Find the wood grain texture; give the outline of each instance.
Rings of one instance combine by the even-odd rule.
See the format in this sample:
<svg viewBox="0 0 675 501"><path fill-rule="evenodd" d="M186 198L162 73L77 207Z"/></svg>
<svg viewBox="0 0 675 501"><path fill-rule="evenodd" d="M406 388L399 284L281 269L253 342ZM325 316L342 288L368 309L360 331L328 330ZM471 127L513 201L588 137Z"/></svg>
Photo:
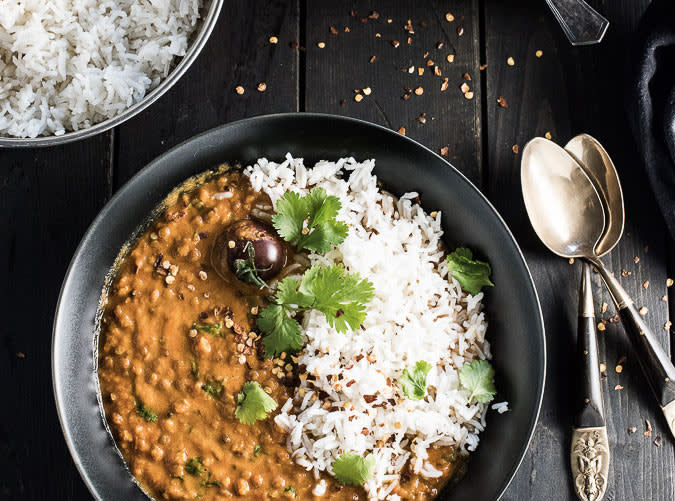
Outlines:
<svg viewBox="0 0 675 501"><path fill-rule="evenodd" d="M437 153L444 147L448 147L448 160L476 183L480 182L482 161L479 71L479 13L477 0L461 0L453 2L451 7L439 2L423 1L412 4L406 0L386 2L368 1L357 2L353 9L355 15L350 15L350 4L336 0L318 2L306 1L305 110L351 116L380 124L394 130L404 127L408 136L421 142ZM462 82L469 84L474 93L473 99L466 99L460 90ZM370 88L371 92L359 102L355 101L355 89ZM448 90L441 91L442 80L448 77ZM404 29L409 18L414 34ZM444 16L449 11L455 20L449 23ZM434 75L435 64L440 68L443 76ZM446 61L449 54L454 54L454 63ZM472 77L472 82L462 78L465 73ZM426 121L422 124L419 118L424 112ZM420 96L414 93L417 88L424 90ZM337 35L330 32L331 26L337 30ZM411 94L408 100L402 99L405 94ZM320 42L325 43L325 48L318 48ZM418 72L420 67L425 70L421 76ZM413 74L406 71L414 66ZM434 65L426 66L431 59Z"/></svg>
<svg viewBox="0 0 675 501"><path fill-rule="evenodd" d="M571 369L575 334L577 291L581 268L551 255L538 240L530 226L519 193L520 155L513 154L512 145L519 144L521 152L525 141L550 130L553 140L564 145L575 133L586 132L601 140L615 161L624 187L627 216L626 232L620 244L604 262L618 275L625 269L622 285L632 293L637 304L649 307L648 321L667 349L670 341L663 327L669 313L665 302L666 252L663 224L651 198L629 131L623 105L626 54L631 35L648 1L624 0L598 6L612 23L601 46L571 48L542 1L521 5L485 2L486 87L488 168L485 176L487 193L512 228L528 259L543 307L547 330L548 352L547 390L540 422L528 454L505 499L575 499L567 473L571 421L569 411L573 396ZM675 498L673 440L643 378L620 323L608 323L600 336L601 357L608 370L603 386L612 454L607 500L667 500ZM596 309L611 301L595 275ZM654 426L651 437L644 436L646 418ZM506 98L508 109L497 105L498 96ZM615 369L618 361L625 356L620 375ZM615 315L610 304L604 318ZM627 428L635 426L638 432L628 435ZM653 442L659 436L664 440L660 447ZM515 66L507 65L508 57L514 57ZM536 50L543 50L542 58L536 58ZM649 279L648 289L642 286Z"/></svg>
<svg viewBox="0 0 675 501"><path fill-rule="evenodd" d="M0 151L0 266L1 273L0 290L3 318L0 328L0 378L3 382L3 403L0 407L0 499L81 499L88 497L88 492L78 473L67 449L56 414L51 381L51 346L52 320L62 280L71 258L84 232L108 197L107 174L111 164L110 133L86 141L55 148L17 151Z"/></svg>
<svg viewBox="0 0 675 501"><path fill-rule="evenodd" d="M119 187L141 168L154 158L185 139L221 124L256 115L279 112L298 111L298 51L289 47L291 43L298 40L299 6L297 1L270 0L250 2L243 0L238 0L225 3L214 31L199 57L178 83L150 108L118 128L118 141L116 151L115 188ZM260 93L256 87L263 81L267 89ZM235 89L241 84L245 92L240 96ZM277 44L270 43L269 38L274 35L279 39Z"/></svg>

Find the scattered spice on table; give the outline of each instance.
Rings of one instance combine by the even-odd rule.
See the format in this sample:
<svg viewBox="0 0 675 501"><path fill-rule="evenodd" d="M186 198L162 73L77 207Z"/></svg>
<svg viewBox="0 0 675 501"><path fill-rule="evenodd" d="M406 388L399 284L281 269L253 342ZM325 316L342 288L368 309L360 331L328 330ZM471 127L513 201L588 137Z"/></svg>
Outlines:
<svg viewBox="0 0 675 501"><path fill-rule="evenodd" d="M391 44L394 48L398 48L400 46L400 42L397 40L393 40L392 39Z"/></svg>
<svg viewBox="0 0 675 501"><path fill-rule="evenodd" d="M447 157L449 153L449 147L447 146L443 146L445 147L440 148L440 152L441 156Z"/></svg>
<svg viewBox="0 0 675 501"><path fill-rule="evenodd" d="M449 79L446 77L445 77L441 85L441 91L445 91L448 89L449 85Z"/></svg>
<svg viewBox="0 0 675 501"><path fill-rule="evenodd" d="M646 316L648 312L648 308L646 306L642 306L639 310L639 314L642 316Z"/></svg>
<svg viewBox="0 0 675 501"><path fill-rule="evenodd" d="M469 91L465 93L464 96L467 100L469 100L473 99L474 95L474 93L475 92Z"/></svg>
<svg viewBox="0 0 675 501"><path fill-rule="evenodd" d="M449 54L446 58L449 63L453 63L454 61L455 55L453 54Z"/></svg>
<svg viewBox="0 0 675 501"><path fill-rule="evenodd" d="M425 69L423 67L419 67L418 70L418 75L421 76L424 74Z"/></svg>
<svg viewBox="0 0 675 501"><path fill-rule="evenodd" d="M270 36L269 41L269 43L273 44L277 44L278 42L278 38L275 36Z"/></svg>
<svg viewBox="0 0 675 501"><path fill-rule="evenodd" d="M362 101L364 97L362 94L359 93L354 96L354 101L358 102L357 103Z"/></svg>
<svg viewBox="0 0 675 501"><path fill-rule="evenodd" d="M546 139L551 140L552 138L552 137L551 133L547 131L544 136Z"/></svg>
<svg viewBox="0 0 675 501"><path fill-rule="evenodd" d="M650 437L652 433L652 426L649 420L650 419L645 419L645 427L646 429L644 433L642 434L646 437Z"/></svg>
<svg viewBox="0 0 675 501"><path fill-rule="evenodd" d="M444 44L442 41L438 41L436 45L436 49L440 50L441 49L443 48Z"/></svg>
<svg viewBox="0 0 675 501"><path fill-rule="evenodd" d="M503 96L499 96L497 99L497 102L499 106L503 108L507 108L508 106L508 104L506 100Z"/></svg>
<svg viewBox="0 0 675 501"><path fill-rule="evenodd" d="M415 89L414 93L419 96L423 94L424 90L423 87L420 86Z"/></svg>
<svg viewBox="0 0 675 501"><path fill-rule="evenodd" d="M569 257L568 262L570 265L574 263L574 258L570 258Z"/></svg>
<svg viewBox="0 0 675 501"><path fill-rule="evenodd" d="M243 95L245 91L244 87L240 85L237 85L235 89L236 93L240 95Z"/></svg>
<svg viewBox="0 0 675 501"><path fill-rule="evenodd" d="M669 320L665 322L664 326L664 330L666 331L670 331L670 329L672 326L672 322Z"/></svg>
<svg viewBox="0 0 675 501"><path fill-rule="evenodd" d="M515 61L513 57L508 57L507 59L507 63L509 66L513 66L515 65Z"/></svg>
<svg viewBox="0 0 675 501"><path fill-rule="evenodd" d="M457 30L457 34L460 38L464 33L464 28L462 27L458 27Z"/></svg>
<svg viewBox="0 0 675 501"><path fill-rule="evenodd" d="M363 90L363 94L367 96L368 96L372 93L372 89L369 87L365 87Z"/></svg>
<svg viewBox="0 0 675 501"><path fill-rule="evenodd" d="M661 299L663 302L667 302L667 295L663 295L661 298Z"/></svg>
<svg viewBox="0 0 675 501"><path fill-rule="evenodd" d="M514 154L518 154L519 152L519 146L518 144L514 144L512 147L512 151Z"/></svg>
<svg viewBox="0 0 675 501"><path fill-rule="evenodd" d="M426 122L426 112L422 112L417 118L416 121L421 124L425 124Z"/></svg>
<svg viewBox="0 0 675 501"><path fill-rule="evenodd" d="M406 135L406 131L405 127L400 127L397 132L405 136Z"/></svg>
<svg viewBox="0 0 675 501"><path fill-rule="evenodd" d="M468 81L471 81L472 80L470 74L468 73L464 73L463 76L464 79Z"/></svg>
<svg viewBox="0 0 675 501"><path fill-rule="evenodd" d="M375 62L377 58L377 57L378 56L374 55L369 59L369 63L371 63L371 64Z"/></svg>
<svg viewBox="0 0 675 501"><path fill-rule="evenodd" d="M600 362L599 367L601 373L606 372L606 364Z"/></svg>
<svg viewBox="0 0 675 501"><path fill-rule="evenodd" d="M321 42L323 41L317 43L317 47L321 49L325 48L326 46L325 42Z"/></svg>
<svg viewBox="0 0 675 501"><path fill-rule="evenodd" d="M445 17L446 21L451 22L453 22L455 18L453 14L449 12L445 14Z"/></svg>
<svg viewBox="0 0 675 501"><path fill-rule="evenodd" d="M16 355L17 358L21 359L25 359L26 357L26 355L22 352L17 352Z"/></svg>
<svg viewBox="0 0 675 501"><path fill-rule="evenodd" d="M333 26L330 26L329 28L329 32L334 35L336 35L338 34L338 30Z"/></svg>
<svg viewBox="0 0 675 501"><path fill-rule="evenodd" d="M624 387L621 385L617 384L614 388L614 390L619 391L623 389Z"/></svg>
<svg viewBox="0 0 675 501"><path fill-rule="evenodd" d="M666 285L667 287L671 287L672 286L674 282L672 278L667 278L666 281Z"/></svg>
<svg viewBox="0 0 675 501"><path fill-rule="evenodd" d="M488 65L486 62L485 64L481 64L479 68L480 72L481 71L485 70L488 66Z"/></svg>
<svg viewBox="0 0 675 501"><path fill-rule="evenodd" d="M464 82L460 85L460 89L463 94L464 92L464 94L470 90L470 86L465 82Z"/></svg>
<svg viewBox="0 0 675 501"><path fill-rule="evenodd" d="M605 331L606 327L605 324L605 320L601 321L597 324L597 330L600 331Z"/></svg>
<svg viewBox="0 0 675 501"><path fill-rule="evenodd" d="M538 50L535 52L535 56L538 58L541 58L543 56L543 52L542 50Z"/></svg>
<svg viewBox="0 0 675 501"><path fill-rule="evenodd" d="M642 285L644 289L648 289L650 283L649 280L645 280L647 281L644 281Z"/></svg>
<svg viewBox="0 0 675 501"><path fill-rule="evenodd" d="M265 91L267 88L267 86L265 82L260 82L257 86L257 90L260 92L265 92Z"/></svg>
<svg viewBox="0 0 675 501"><path fill-rule="evenodd" d="M603 301L601 308L601 312L602 314L606 313L606 312L608 308L608 303L604 302Z"/></svg>
<svg viewBox="0 0 675 501"><path fill-rule="evenodd" d="M442 74L441 70L439 66L434 66L434 74L437 76L441 76Z"/></svg>
<svg viewBox="0 0 675 501"><path fill-rule="evenodd" d="M654 444L657 447L661 447L663 443L663 439L662 436L659 435L655 437Z"/></svg>

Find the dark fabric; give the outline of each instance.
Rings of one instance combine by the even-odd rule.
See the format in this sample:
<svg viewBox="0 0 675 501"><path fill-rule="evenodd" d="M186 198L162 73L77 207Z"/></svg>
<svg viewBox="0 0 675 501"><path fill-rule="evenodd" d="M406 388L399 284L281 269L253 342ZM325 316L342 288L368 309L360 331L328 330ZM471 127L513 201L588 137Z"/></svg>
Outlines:
<svg viewBox="0 0 675 501"><path fill-rule="evenodd" d="M630 85L628 96L629 117L637 145L643 159L647 176L672 238L675 238L675 0L655 0L648 8L641 21L638 33L637 53L633 59L634 65L630 74Z"/></svg>

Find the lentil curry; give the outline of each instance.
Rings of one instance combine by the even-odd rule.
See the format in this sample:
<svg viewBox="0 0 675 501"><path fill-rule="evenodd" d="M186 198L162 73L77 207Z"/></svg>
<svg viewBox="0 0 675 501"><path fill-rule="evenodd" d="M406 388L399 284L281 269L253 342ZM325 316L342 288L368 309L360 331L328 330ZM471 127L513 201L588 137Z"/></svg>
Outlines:
<svg viewBox="0 0 675 501"><path fill-rule="evenodd" d="M341 485L330 475L322 474L323 483L292 460L286 447L286 434L274 424L274 413L251 424L244 424L235 415L239 395L246 382L254 381L281 407L292 395L302 368L283 352L277 359L264 358L259 331L255 328L255 317L266 301L267 288L237 280L234 274L216 270L211 254L222 231L233 222L251 218L257 208L273 208L267 195L253 191L247 178L239 172L226 170L195 188L180 194L140 237L120 263L106 300L101 322L98 375L106 417L115 441L133 475L147 493L158 499L221 499L232 497L261 500L287 498L367 499L363 487ZM429 449L430 460L442 473L441 478L424 478L405 469L394 492L404 499L431 499L449 478L457 464L451 447ZM296 260L291 249L281 242L287 260Z"/></svg>

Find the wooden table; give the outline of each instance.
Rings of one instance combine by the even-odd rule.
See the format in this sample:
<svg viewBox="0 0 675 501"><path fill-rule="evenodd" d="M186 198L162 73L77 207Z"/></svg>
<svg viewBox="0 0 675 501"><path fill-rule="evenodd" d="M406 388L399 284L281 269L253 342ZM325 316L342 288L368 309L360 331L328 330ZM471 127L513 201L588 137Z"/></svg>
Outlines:
<svg viewBox="0 0 675 501"><path fill-rule="evenodd" d="M354 116L399 130L437 151L447 147L449 161L476 183L501 212L524 251L538 289L547 328L548 352L547 389L541 416L530 450L504 499L573 499L568 466L572 370L580 267L553 256L538 241L525 215L519 184L520 149L528 139L548 133L561 145L578 132L588 132L604 143L618 166L625 190L627 221L625 237L606 262L640 304L648 308L647 320L668 349L667 260L675 254L648 187L627 123L623 103L630 41L648 0L617 0L593 2L612 22L604 42L597 47L571 48L543 1L455 0L451 2L406 0L343 2L338 0L238 1L226 2L218 25L202 54L180 82L152 107L116 129L89 140L51 149L0 152L0 260L3 278L0 283L2 358L0 369L4 400L0 407L0 497L16 499L84 499L90 497L65 447L55 410L50 371L51 326L59 288L70 258L88 225L113 193L151 159L187 138L216 125L259 114L290 111L312 111ZM620 324L609 321L600 336L601 356L608 369L603 383L612 453L608 500L675 500L675 444L647 388ZM595 275L597 308L610 301ZM357 103L354 90L368 87L373 91ZM464 81L471 87L471 100L459 88ZM650 438L644 435L647 418L653 427ZM607 320L615 314L611 304L604 315ZM265 92L255 90L261 81L267 83ZM410 18L414 34L403 29ZM239 84L246 89L242 96L234 91ZM621 374L614 369L623 358ZM673 291L669 289L672 319ZM433 75L436 64L443 76ZM497 104L501 95L508 106Z"/></svg>

